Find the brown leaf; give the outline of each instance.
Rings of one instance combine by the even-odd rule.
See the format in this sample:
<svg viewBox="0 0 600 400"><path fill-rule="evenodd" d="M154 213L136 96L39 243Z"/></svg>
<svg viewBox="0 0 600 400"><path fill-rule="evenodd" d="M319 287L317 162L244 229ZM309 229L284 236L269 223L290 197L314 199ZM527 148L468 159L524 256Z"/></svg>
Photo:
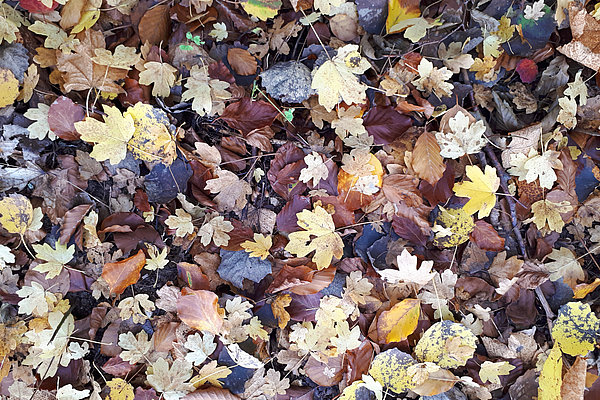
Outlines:
<svg viewBox="0 0 600 400"><path fill-rule="evenodd" d="M94 49L105 49L105 40L102 33L94 30L88 29L85 33L79 44L75 45L73 53L64 53L61 51L57 51L57 66L59 71L63 73L65 91L68 92L75 90L79 91L94 88L109 93L122 93L125 91L115 81L125 78L128 70L109 67L95 63L91 60L95 56Z"/></svg>
<svg viewBox="0 0 600 400"><path fill-rule="evenodd" d="M433 206L437 204L445 203L453 194L453 189L455 177L455 171L452 162L448 162L444 173L441 179L437 181L435 185L431 185L426 180L422 180L419 185L419 189L425 199Z"/></svg>
<svg viewBox="0 0 600 400"><path fill-rule="evenodd" d="M292 266L286 263L281 270L274 276L274 280L266 291L268 293L275 293L281 291L286 290L299 295L306 295L318 293L332 282L334 278L336 269L334 266L319 271L304 265Z"/></svg>
<svg viewBox="0 0 600 400"><path fill-rule="evenodd" d="M84 204L75 207L70 210L66 212L62 220L61 227L61 233L59 239L60 243L68 243L71 237L75 232L79 226L80 223L91 207L92 206L88 204ZM78 247L82 250L82 245L81 240L79 240Z"/></svg>
<svg viewBox="0 0 600 400"><path fill-rule="evenodd" d="M152 211L152 208L149 203L147 194L146 193L143 189L139 188L137 188L135 193L133 202L136 207L141 211L144 212L148 212Z"/></svg>
<svg viewBox="0 0 600 400"><path fill-rule="evenodd" d="M578 400L583 399L586 386L586 376L587 364L585 360L579 356L563 377L561 391L561 396L562 400Z"/></svg>
<svg viewBox="0 0 600 400"><path fill-rule="evenodd" d="M181 324L177 322L169 322L161 325L156 329L152 337L154 345L154 350L158 352L169 352L173 347L173 343L176 339L176 330Z"/></svg>
<svg viewBox="0 0 600 400"><path fill-rule="evenodd" d="M303 368L307 376L314 382L322 386L332 386L340 382L342 378L343 366L343 359L341 355L336 356L338 357L330 357L327 361L327 363L322 363L313 357L309 357L308 361ZM326 366L332 373L325 375L324 372Z"/></svg>
<svg viewBox="0 0 600 400"><path fill-rule="evenodd" d="M408 128L412 126L412 119L408 116L400 113L389 106L384 107L376 106L371 109L363 120L363 124L369 135L374 138L374 143L380 145L388 144L401 137Z"/></svg>
<svg viewBox="0 0 600 400"><path fill-rule="evenodd" d="M598 51L600 48L600 40L597 34L600 29L600 22L590 15L583 6L576 2L572 2L569 11L569 19L572 37L571 42L557 48L558 51L570 58L585 66L594 70L600 69L600 54Z"/></svg>
<svg viewBox="0 0 600 400"><path fill-rule="evenodd" d="M140 21L138 26L140 39L143 44L147 42L151 44L158 45L163 41L163 49L168 40L171 32L171 26L169 12L169 4L161 4L146 11Z"/></svg>
<svg viewBox="0 0 600 400"><path fill-rule="evenodd" d="M347 371L346 382L352 382L361 378L363 374L366 374L368 370L374 355L374 345L367 339L365 339L358 348L346 352L347 364Z"/></svg>
<svg viewBox="0 0 600 400"><path fill-rule="evenodd" d="M243 97L240 101L228 105L222 114L220 118L226 122L231 127L240 131L246 138L253 130L262 128L271 125L275 119L279 114L277 110L270 104L264 101L260 100L253 101L250 97Z"/></svg>
<svg viewBox="0 0 600 400"><path fill-rule="evenodd" d="M146 260L145 253L140 249L137 254L126 259L117 262L104 264L102 275L103 279L108 283L112 294L121 294L129 286L137 282L140 277L140 270L144 267Z"/></svg>
<svg viewBox="0 0 600 400"><path fill-rule="evenodd" d="M223 317L219 311L218 298L216 294L212 292L204 290L194 290L183 288L182 295L177 302L177 313L180 319L189 326L198 330L204 330L218 335L223 324Z"/></svg>
<svg viewBox="0 0 600 400"><path fill-rule="evenodd" d="M228 390L222 388L210 387L210 388L199 390L188 394L183 397L182 400L238 400L241 398L233 394Z"/></svg>
<svg viewBox="0 0 600 400"><path fill-rule="evenodd" d="M307 187L305 183L301 182L299 178L301 170L307 166L304 160L304 152L295 146L292 142L288 142L277 150L275 157L271 162L269 170L267 172L267 177L274 191L285 199L289 200L299 196L305 191Z"/></svg>
<svg viewBox="0 0 600 400"><path fill-rule="evenodd" d="M311 204L310 198L303 196L294 196L288 200L284 206L278 214L276 218L277 229L282 232L293 232L300 229L297 223L297 213L305 209L309 209Z"/></svg>
<svg viewBox="0 0 600 400"><path fill-rule="evenodd" d="M72 100L64 96L60 96L50 106L48 117L48 123L50 130L63 140L78 140L81 136L76 130L73 123L84 120L85 113L82 108L74 103Z"/></svg>
<svg viewBox="0 0 600 400"><path fill-rule="evenodd" d="M115 357L121 353L122 349L118 344L119 328L120 330L121 320L117 319L116 321L111 322L105 330L102 337L101 343L101 354L111 357Z"/></svg>
<svg viewBox="0 0 600 400"><path fill-rule="evenodd" d="M505 239L499 236L499 235L492 225L482 220L476 221L474 230L470 234L469 236L479 248L489 251L494 251L499 252L504 250Z"/></svg>
<svg viewBox="0 0 600 400"><path fill-rule="evenodd" d="M257 59L246 50L241 48L230 48L227 53L227 60L231 66L234 71L239 75L247 76L250 75L254 75L257 71L258 66Z"/></svg>
<svg viewBox="0 0 600 400"><path fill-rule="evenodd" d="M115 376L120 377L125 376L131 372L136 368L136 364L131 364L127 361L122 360L119 355L118 355L111 358L102 366L102 370L107 373Z"/></svg>
<svg viewBox="0 0 600 400"><path fill-rule="evenodd" d="M415 145L412 157L412 166L418 177L425 180L432 185L435 185L443 175L446 168L440 153L441 149L433 133L429 132L423 132L419 137Z"/></svg>
<svg viewBox="0 0 600 400"><path fill-rule="evenodd" d="M561 151L559 158L563 166L563 170L556 170L557 179L557 183L559 187L571 197L575 200L578 198L575 191L576 184L575 179L577 170L577 166L571 157L569 150L566 148ZM571 203L579 204L578 201L572 202Z"/></svg>
<svg viewBox="0 0 600 400"><path fill-rule="evenodd" d="M413 176L400 174L392 174L386 176L383 180L382 190L387 200L393 203L404 203L410 207L417 207L423 204L422 196L417 188L420 181Z"/></svg>
<svg viewBox="0 0 600 400"><path fill-rule="evenodd" d="M191 263L183 262L177 263L178 278L186 285L190 288L194 290L210 290L210 285L208 277L203 273L199 266Z"/></svg>

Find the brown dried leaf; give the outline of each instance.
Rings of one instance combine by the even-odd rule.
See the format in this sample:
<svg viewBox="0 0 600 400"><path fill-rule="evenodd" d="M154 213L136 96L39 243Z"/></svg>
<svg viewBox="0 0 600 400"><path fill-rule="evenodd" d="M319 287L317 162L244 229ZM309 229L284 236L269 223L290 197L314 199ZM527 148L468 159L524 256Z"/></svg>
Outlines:
<svg viewBox="0 0 600 400"><path fill-rule="evenodd" d="M171 32L171 26L169 14L169 4L160 4L150 9L145 13L139 22L139 36L142 43L146 43L147 42L151 44L158 45L163 41L163 47L167 42Z"/></svg>
<svg viewBox="0 0 600 400"><path fill-rule="evenodd" d="M446 168L440 153L441 149L433 133L425 131L419 137L415 145L412 157L412 166L418 177L425 180L433 186L443 175Z"/></svg>
<svg viewBox="0 0 600 400"><path fill-rule="evenodd" d="M193 290L185 288L182 292L183 296L177 301L177 313L180 319L189 326L198 330L204 330L215 334L219 334L224 321L218 305L218 298L216 294L212 292L204 290Z"/></svg>

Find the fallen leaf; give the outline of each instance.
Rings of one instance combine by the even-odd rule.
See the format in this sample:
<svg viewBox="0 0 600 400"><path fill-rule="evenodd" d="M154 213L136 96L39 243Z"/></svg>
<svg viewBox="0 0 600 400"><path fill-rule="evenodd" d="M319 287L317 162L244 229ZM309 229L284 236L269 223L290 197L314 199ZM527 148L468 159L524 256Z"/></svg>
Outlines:
<svg viewBox="0 0 600 400"><path fill-rule="evenodd" d="M162 97L168 97L175 82L177 69L167 63L163 62L147 61L143 66L144 70L141 71L139 75L139 83L143 85L153 85L152 94L153 96Z"/></svg>
<svg viewBox="0 0 600 400"><path fill-rule="evenodd" d="M416 361L408 354L401 351L396 348L392 348L376 355L371 363L368 373L385 388L388 388L396 393L401 393L414 387L411 376L408 371L410 366L415 365Z"/></svg>
<svg viewBox="0 0 600 400"><path fill-rule="evenodd" d="M288 294L279 294L271 304L271 307L273 314L278 321L278 325L282 330L286 327L290 319L290 315L285 309L285 307L289 306L292 300L291 296Z"/></svg>
<svg viewBox="0 0 600 400"><path fill-rule="evenodd" d="M434 362L443 368L456 368L465 365L468 359L472 357L476 348L477 337L467 328L460 324L445 320L432 325L422 336L414 350L417 360L424 362Z"/></svg>
<svg viewBox="0 0 600 400"><path fill-rule="evenodd" d="M590 305L578 302L570 302L560 307L552 331L552 338L556 341L555 348L559 348L562 352L574 356L580 355L585 356L589 351L593 351L598 340L598 331L600 328L600 321L591 310Z"/></svg>
<svg viewBox="0 0 600 400"><path fill-rule="evenodd" d="M0 200L0 224L7 232L15 234L24 235L28 230L35 231L42 227L42 220L43 215L40 208L33 208L30 201L25 196L18 194L12 194Z"/></svg>
<svg viewBox="0 0 600 400"><path fill-rule="evenodd" d="M500 179L496 173L496 169L488 165L485 168L485 173L477 166L470 165L466 167L466 176L471 179L471 182L461 182L456 184L453 189L457 196L470 198L463 208L464 211L471 215L477 212L479 219L488 216L496 203L496 191L500 184Z"/></svg>
<svg viewBox="0 0 600 400"><path fill-rule="evenodd" d="M269 251L272 246L272 237L256 233L254 235L254 241L250 241L248 240L242 243L241 246L245 251L249 253L250 257L258 257L264 260L270 255Z"/></svg>
<svg viewBox="0 0 600 400"><path fill-rule="evenodd" d="M40 245L35 244L32 246L36 253L36 258L46 261L37 265L32 269L46 274L46 279L52 279L60 274L67 263L72 260L75 250L75 245L68 246L60 243L56 241L54 249L47 243Z"/></svg>
<svg viewBox="0 0 600 400"><path fill-rule="evenodd" d="M18 96L19 92L19 83L12 72L7 69L0 69L0 108L2 108L12 104Z"/></svg>
<svg viewBox="0 0 600 400"><path fill-rule="evenodd" d="M435 185L442 177L446 168L441 155L441 149L433 133L425 131L418 138L413 151L412 162L412 167L419 178L423 179L432 185Z"/></svg>
<svg viewBox="0 0 600 400"><path fill-rule="evenodd" d="M220 330L223 324L223 319L222 312L217 303L218 299L217 295L212 292L204 290L193 290L185 288L182 293L183 294L177 301L177 314L181 320L189 326L197 330L210 332L216 335L220 334Z"/></svg>
<svg viewBox="0 0 600 400"><path fill-rule="evenodd" d="M499 376L504 375L508 375L516 366L511 365L506 361L499 362L495 362L485 361L481 366L479 373L479 376L482 382L489 382L493 384L500 385L501 383Z"/></svg>
<svg viewBox="0 0 600 400"><path fill-rule="evenodd" d="M111 380L106 382L106 385L110 390L105 400L134 400L134 393L133 386L126 381L120 378L114 378Z"/></svg>
<svg viewBox="0 0 600 400"><path fill-rule="evenodd" d="M329 267L333 257L341 258L343 254L344 243L339 235L335 231L335 226L332 216L322 207L316 206L313 211L303 210L297 214L298 220L298 226L305 230L289 233L290 240L284 249L300 257L303 257L315 250L312 260L316 263L319 270ZM314 236L313 240L310 236Z"/></svg>
<svg viewBox="0 0 600 400"><path fill-rule="evenodd" d="M121 294L129 286L137 282L140 277L140 273L146 262L146 258L143 251L139 250L137 254L126 259L117 262L105 264L102 271L102 277L108 284L112 294Z"/></svg>
<svg viewBox="0 0 600 400"><path fill-rule="evenodd" d="M562 353L559 345L556 343L553 348L552 348L548 357L544 363L539 379L538 400L561 400L560 392L562 384L562 365L563 367Z"/></svg>
<svg viewBox="0 0 600 400"><path fill-rule="evenodd" d="M251 257L249 253L245 251L230 251L221 249L220 253L221 257L221 262L217 270L220 277L232 283L239 288L244 288L243 280L248 279L254 282L259 283L266 276L271 273L271 262L257 257Z"/></svg>
<svg viewBox="0 0 600 400"><path fill-rule="evenodd" d="M385 343L399 342L405 340L414 332L417 327L421 310L420 305L420 300L414 299L405 299L396 304L389 310L382 312L377 319L377 329L379 338L385 338Z"/></svg>
<svg viewBox="0 0 600 400"><path fill-rule="evenodd" d="M415 255L411 255L405 248L397 258L398 270L391 269L377 270L378 274L382 276L387 281L393 284L400 282L414 283L422 287L428 283L435 275L435 273L430 273L433 266L433 261L423 261L417 270L417 258Z"/></svg>

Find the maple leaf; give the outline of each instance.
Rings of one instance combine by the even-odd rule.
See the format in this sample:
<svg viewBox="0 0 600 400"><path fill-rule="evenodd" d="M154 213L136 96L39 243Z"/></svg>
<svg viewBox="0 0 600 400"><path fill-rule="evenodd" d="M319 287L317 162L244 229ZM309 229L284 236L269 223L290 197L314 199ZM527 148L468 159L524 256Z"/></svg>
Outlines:
<svg viewBox="0 0 600 400"><path fill-rule="evenodd" d="M20 314L32 314L36 316L42 316L48 313L49 307L47 299L52 300L57 298L51 293L47 293L43 287L39 283L32 281L30 286L24 286L15 293L23 299L18 304Z"/></svg>
<svg viewBox="0 0 600 400"><path fill-rule="evenodd" d="M470 68L471 71L476 71L475 78L484 82L489 82L494 81L497 77L497 72L495 69L496 61L493 57L489 56L485 56L483 59L479 58L475 58L474 62Z"/></svg>
<svg viewBox="0 0 600 400"><path fill-rule="evenodd" d="M315 188L321 180L327 180L329 174L329 170L323 159L321 155L313 151L312 153L305 156L304 160L307 166L301 170L299 178L301 182L307 183L312 179L312 184Z"/></svg>
<svg viewBox="0 0 600 400"><path fill-rule="evenodd" d="M170 215L165 221L166 225L171 229L175 229L175 236L179 237L183 237L194 232L194 227L192 223L192 216L186 212L182 209L176 209L175 212L176 215Z"/></svg>
<svg viewBox="0 0 600 400"><path fill-rule="evenodd" d="M555 261L545 264L545 265L550 273L550 280L556 281L562 278L564 283L574 289L577 284L577 280L585 280L585 274L573 252L565 247L558 249L552 249L552 252L546 257Z"/></svg>
<svg viewBox="0 0 600 400"><path fill-rule="evenodd" d="M218 361L214 360L209 363L203 366L199 371L199 375L195 377L192 381L195 386L200 386L206 383L208 383L216 387L222 387L222 383L217 379L223 379L233 372L229 367L225 366L218 366L217 362Z"/></svg>
<svg viewBox="0 0 600 400"><path fill-rule="evenodd" d="M170 368L167 361L163 358L160 358L149 366L146 372L148 382L153 388L162 393L162 396L167 400L178 400L186 394L190 392L194 391L195 387L191 383L187 382L192 376L193 372L192 367L189 363L182 359L175 359Z"/></svg>
<svg viewBox="0 0 600 400"><path fill-rule="evenodd" d="M345 1L346 0L314 0L314 10L318 10L327 15L331 15L332 10L336 7L338 7L342 5Z"/></svg>
<svg viewBox="0 0 600 400"><path fill-rule="evenodd" d="M203 332L202 335L200 333L196 333L187 337L184 347L189 350L185 357L186 360L194 365L201 365L208 357L211 354L216 350L218 344L214 343L215 335L209 332Z"/></svg>
<svg viewBox="0 0 600 400"><path fill-rule="evenodd" d="M541 18L544 17L545 13L543 10L545 6L544 0L538 0L531 5L527 5L524 10L524 19L536 21Z"/></svg>
<svg viewBox="0 0 600 400"><path fill-rule="evenodd" d="M153 302L149 300L149 296L146 294L136 294L135 296L126 298L121 301L118 306L120 313L119 315L121 319L125 321L131 318L134 323L139 324L143 324L148 318L146 314L155 310L155 306ZM141 311L143 307L144 311Z"/></svg>
<svg viewBox="0 0 600 400"><path fill-rule="evenodd" d="M104 118L104 123L90 117L88 117L83 121L75 122L75 128L80 135L82 140L95 143L94 148L90 154L90 156L98 161L110 160L108 161L114 165L125 159L127 152L127 143L133 136L135 130L133 118L129 115L123 114L115 107L104 105L104 112L107 114Z"/></svg>
<svg viewBox="0 0 600 400"><path fill-rule="evenodd" d="M141 55L136 53L137 49L133 47L129 47L122 45L118 45L115 49L113 54L108 50L100 48L94 49L95 57L92 58L93 62L97 64L121 69L130 70L132 66L140 61Z"/></svg>
<svg viewBox="0 0 600 400"><path fill-rule="evenodd" d="M317 90L319 103L328 111L332 110L334 106L343 100L346 104L361 103L366 99L366 85L360 83L356 74L361 74L367 70L370 66L369 62L361 56L358 50L358 45L349 45L337 49L337 55L330 60L325 61L319 68L313 71L313 77L311 88Z"/></svg>
<svg viewBox="0 0 600 400"><path fill-rule="evenodd" d="M206 181L205 190L208 190L212 193L218 193L214 200L218 205L220 211L239 211L244 208L247 203L247 199L246 196L252 193L252 187L245 181L240 180L233 172L226 170L218 170L216 173L217 177Z"/></svg>
<svg viewBox="0 0 600 400"><path fill-rule="evenodd" d="M153 96L168 97L176 79L177 69L169 64L162 62L148 61L143 64L144 69L139 73L139 83L143 85L148 85L153 84L152 94Z"/></svg>
<svg viewBox="0 0 600 400"><path fill-rule="evenodd" d="M226 247L231 237L227 233L232 231L234 227L230 221L226 221L223 216L215 216L199 228L198 235L201 239L201 242L204 246L208 246L212 240L216 246L222 247Z"/></svg>
<svg viewBox="0 0 600 400"><path fill-rule="evenodd" d="M213 25L213 29L209 32L209 36L213 37L217 42L222 41L228 37L228 33L227 28L225 24L221 22L218 22ZM195 66L191 68L193 69Z"/></svg>
<svg viewBox="0 0 600 400"><path fill-rule="evenodd" d="M418 78L412 82L418 90L424 91L428 95L433 93L440 98L446 96L450 96L454 88L453 84L445 81L453 75L452 71L449 71L446 67L440 68L434 67L432 62L423 57L418 66L419 78Z"/></svg>
<svg viewBox="0 0 600 400"><path fill-rule="evenodd" d="M446 158L458 158L466 154L474 154L478 152L485 146L486 142L484 135L486 128L484 122L480 120L472 123L464 112L458 111L454 117L450 118L448 123L450 131L446 133L440 132L436 133L436 138L440 146L441 150L440 154Z"/></svg>
<svg viewBox="0 0 600 400"><path fill-rule="evenodd" d="M462 52L463 45L459 42L452 42L448 45L448 49L442 41L438 48L438 56L444 63L447 68L454 73L459 73L461 68L468 69L472 66L474 62L473 58L470 54Z"/></svg>
<svg viewBox="0 0 600 400"><path fill-rule="evenodd" d="M146 265L143 267L149 270L153 270L163 269L170 261L166 259L169 252L169 248L166 246L159 252L157 247L151 244L146 244L150 258L146 260Z"/></svg>
<svg viewBox="0 0 600 400"><path fill-rule="evenodd" d="M485 361L481 366L479 374L481 381L485 383L487 381L494 384L498 385L502 384L499 378L500 375L507 375L516 367L505 361L499 362L495 362Z"/></svg>
<svg viewBox="0 0 600 400"><path fill-rule="evenodd" d="M485 168L485 173L477 166L466 166L466 176L471 179L471 182L464 182L458 183L454 186L453 190L458 197L469 197L469 201L464 205L463 210L470 215L478 212L478 218L482 218L488 216L496 203L496 197L495 193L500 184L500 179L496 173L496 169L488 165Z"/></svg>
<svg viewBox="0 0 600 400"><path fill-rule="evenodd" d="M54 249L48 244L39 245L35 244L32 246L36 253L37 258L47 262L36 265L33 270L44 273L46 271L46 279L51 279L57 276L62 272L63 268L73 257L75 250L75 245L68 246L60 243L56 241Z"/></svg>
<svg viewBox="0 0 600 400"><path fill-rule="evenodd" d="M105 40L102 32L91 30L86 30L83 34L83 39L79 42L75 43L71 46L73 49L73 53L65 53L66 48L56 54L57 67L65 81L64 86L66 92L73 90L87 90L94 88L109 93L123 93L124 89L115 82L126 77L127 71L128 70L97 64L92 60L95 56L94 49L105 49ZM61 39L62 44L66 38Z"/></svg>
<svg viewBox="0 0 600 400"><path fill-rule="evenodd" d="M58 389L56 395L56 400L78 400L88 398L90 394L90 390L84 389L86 390L78 390L73 388L71 384L68 384L59 388Z"/></svg>
<svg viewBox="0 0 600 400"><path fill-rule="evenodd" d="M231 98L232 95L226 90L230 87L230 83L215 79L211 79L208 73L208 67L201 67L194 65L191 70L185 86L188 89L182 93L182 100L186 101L193 99L191 108L201 116L207 115L210 116L222 113L225 109L225 101Z"/></svg>
<svg viewBox="0 0 600 400"><path fill-rule="evenodd" d="M565 224L561 216L562 213L567 213L573 209L568 201L563 201L559 203L552 202L546 199L542 199L532 204L531 209L533 217L523 222L534 222L539 230L542 232L554 231L560 233Z"/></svg>
<svg viewBox="0 0 600 400"><path fill-rule="evenodd" d="M264 260L270 255L269 251L272 246L272 237L256 233L254 235L254 241L247 240L240 245L245 251L249 253L250 257L258 257Z"/></svg>
<svg viewBox="0 0 600 400"><path fill-rule="evenodd" d="M286 245L285 250L302 257L314 251L316 251L312 259L317 265L319 270L329 267L333 257L341 258L343 254L344 243L339 235L335 231L335 225L332 217L323 207L318 206L312 211L308 210L304 210L296 214L298 219L297 224L305 231L292 232L289 236L290 242ZM310 236L314 236L313 240Z"/></svg>
<svg viewBox="0 0 600 400"><path fill-rule="evenodd" d="M435 273L430 273L433 266L433 261L423 261L417 270L417 257L410 254L405 248L402 253L397 258L398 270L388 269L377 271L386 281L395 284L401 281L409 283L413 283L422 286L426 285L435 275Z"/></svg>
<svg viewBox="0 0 600 400"><path fill-rule="evenodd" d="M148 334L143 330L136 335L131 332L121 333L118 339L118 344L123 350L119 355L122 360L130 363L131 364L135 364L144 359L145 355L150 352L153 346L152 342L148 340Z"/></svg>
<svg viewBox="0 0 600 400"><path fill-rule="evenodd" d="M25 112L24 116L29 119L35 121L35 122L28 126L27 130L29 131L29 137L32 139L44 140L47 135L50 140L55 140L56 136L50 129L48 121L48 117L50 106L40 103L37 108L30 108Z"/></svg>
<svg viewBox="0 0 600 400"><path fill-rule="evenodd" d="M332 128L335 128L336 133L341 139L345 139L348 135L359 136L367 132L363 124L363 119L359 117L362 111L359 106L352 106L347 109L341 108L338 111L338 118L332 121L331 124Z"/></svg>
<svg viewBox="0 0 600 400"><path fill-rule="evenodd" d="M574 100L579 96L579 105L582 106L586 105L587 101L588 93L587 87L581 78L582 70L579 70L576 75L574 81L568 84L568 88L564 90L564 95L568 96Z"/></svg>
<svg viewBox="0 0 600 400"><path fill-rule="evenodd" d="M563 163L559 160L560 152L552 150L547 150L540 156L535 149L531 148L528 155L520 153L510 155L510 163L512 166L508 172L529 183L534 181L539 178L540 186L547 189L551 189L557 178L554 169L563 170Z"/></svg>
<svg viewBox="0 0 600 400"><path fill-rule="evenodd" d="M559 113L557 117L557 122L562 124L568 129L572 129L576 126L577 122L576 116L577 112L577 104L574 98L566 97L559 97L558 101L560 108Z"/></svg>

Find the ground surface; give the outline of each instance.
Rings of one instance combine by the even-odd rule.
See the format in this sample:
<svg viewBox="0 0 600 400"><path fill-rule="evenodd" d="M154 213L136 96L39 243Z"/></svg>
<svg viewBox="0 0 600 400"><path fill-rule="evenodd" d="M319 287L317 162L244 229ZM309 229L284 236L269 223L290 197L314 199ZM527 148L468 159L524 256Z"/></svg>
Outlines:
<svg viewBox="0 0 600 400"><path fill-rule="evenodd" d="M364 0L201 0L158 2L139 0L26 0L0 3L0 193L0 396L12 399L314 399L583 399L600 399L596 345L600 330L597 296L600 268L595 258L600 244L600 152L600 77L600 12L597 5L565 0L559 2Z"/></svg>

